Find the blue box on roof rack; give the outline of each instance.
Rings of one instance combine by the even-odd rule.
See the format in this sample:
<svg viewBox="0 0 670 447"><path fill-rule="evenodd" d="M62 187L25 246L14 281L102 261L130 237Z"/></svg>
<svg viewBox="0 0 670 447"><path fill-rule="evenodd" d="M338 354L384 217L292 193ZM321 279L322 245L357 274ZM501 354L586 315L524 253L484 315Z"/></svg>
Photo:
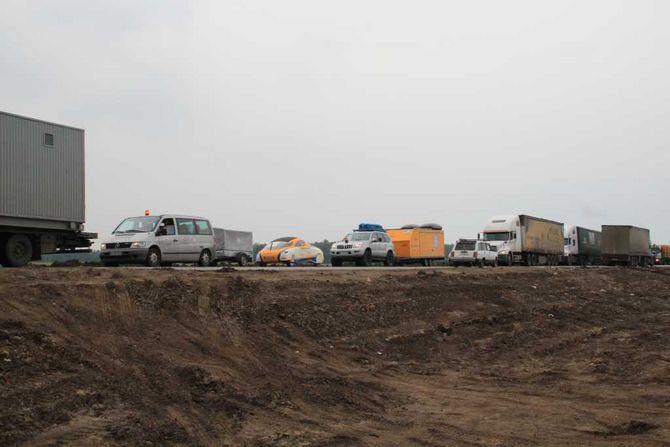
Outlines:
<svg viewBox="0 0 670 447"><path fill-rule="evenodd" d="M384 231L383 227L381 225L368 223L360 223L358 227L358 230L363 231Z"/></svg>

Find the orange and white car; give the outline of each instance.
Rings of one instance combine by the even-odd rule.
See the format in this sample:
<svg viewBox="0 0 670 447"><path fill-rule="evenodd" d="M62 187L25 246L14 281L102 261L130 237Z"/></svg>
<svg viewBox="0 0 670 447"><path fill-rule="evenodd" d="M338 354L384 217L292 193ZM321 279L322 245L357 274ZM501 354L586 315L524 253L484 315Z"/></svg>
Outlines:
<svg viewBox="0 0 670 447"><path fill-rule="evenodd" d="M323 263L324 257L322 250L297 237L283 237L274 240L259 252L256 259L257 263L261 266L265 266L269 264L284 264L288 266L303 265L318 265Z"/></svg>

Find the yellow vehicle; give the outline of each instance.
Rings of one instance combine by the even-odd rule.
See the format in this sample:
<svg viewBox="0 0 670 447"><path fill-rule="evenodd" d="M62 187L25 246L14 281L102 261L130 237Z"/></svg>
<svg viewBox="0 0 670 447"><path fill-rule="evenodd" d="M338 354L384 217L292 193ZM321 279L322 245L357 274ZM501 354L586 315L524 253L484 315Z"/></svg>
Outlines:
<svg viewBox="0 0 670 447"><path fill-rule="evenodd" d="M297 237L283 237L274 240L258 253L256 261L261 266L265 266L269 264L284 264L288 266L303 265L315 265L322 264L324 260L324 256L322 250Z"/></svg>
<svg viewBox="0 0 670 447"><path fill-rule="evenodd" d="M396 264L421 263L426 266L432 265L436 261L445 259L444 240L444 233L442 227L436 224L425 224L420 226L414 225L406 225L398 229L390 229L386 230L394 245Z"/></svg>

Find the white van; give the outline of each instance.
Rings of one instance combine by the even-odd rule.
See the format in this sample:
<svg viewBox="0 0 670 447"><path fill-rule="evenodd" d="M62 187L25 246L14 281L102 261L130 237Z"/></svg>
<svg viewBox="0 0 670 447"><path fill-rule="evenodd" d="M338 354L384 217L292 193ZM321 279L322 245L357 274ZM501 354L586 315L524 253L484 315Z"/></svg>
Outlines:
<svg viewBox="0 0 670 447"><path fill-rule="evenodd" d="M117 266L121 264L144 264L151 267L165 266L175 262L192 263L197 263L201 266L210 266L214 257L215 245L212 227L208 219L193 216L165 215L153 216L147 215L139 217L130 217L123 220L101 246L100 259L105 266Z"/></svg>

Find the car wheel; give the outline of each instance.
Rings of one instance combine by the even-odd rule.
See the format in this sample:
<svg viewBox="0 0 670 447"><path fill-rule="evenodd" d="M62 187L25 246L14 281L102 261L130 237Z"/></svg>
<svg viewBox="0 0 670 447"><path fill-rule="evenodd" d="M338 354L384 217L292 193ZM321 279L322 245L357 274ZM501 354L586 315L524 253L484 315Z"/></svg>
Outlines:
<svg viewBox="0 0 670 447"><path fill-rule="evenodd" d="M161 254L158 248L153 247L149 249L148 254L147 252L146 262L145 262L148 267L160 267L161 263Z"/></svg>
<svg viewBox="0 0 670 447"><path fill-rule="evenodd" d="M368 248L361 259L361 265L364 266L370 266L372 261L372 257L371 252Z"/></svg>
<svg viewBox="0 0 670 447"><path fill-rule="evenodd" d="M394 256L392 252L388 250L384 263L385 266L393 266L394 264Z"/></svg>
<svg viewBox="0 0 670 447"><path fill-rule="evenodd" d="M198 262L199 267L209 267L211 263L211 255L209 251L210 250L203 250L200 255Z"/></svg>

